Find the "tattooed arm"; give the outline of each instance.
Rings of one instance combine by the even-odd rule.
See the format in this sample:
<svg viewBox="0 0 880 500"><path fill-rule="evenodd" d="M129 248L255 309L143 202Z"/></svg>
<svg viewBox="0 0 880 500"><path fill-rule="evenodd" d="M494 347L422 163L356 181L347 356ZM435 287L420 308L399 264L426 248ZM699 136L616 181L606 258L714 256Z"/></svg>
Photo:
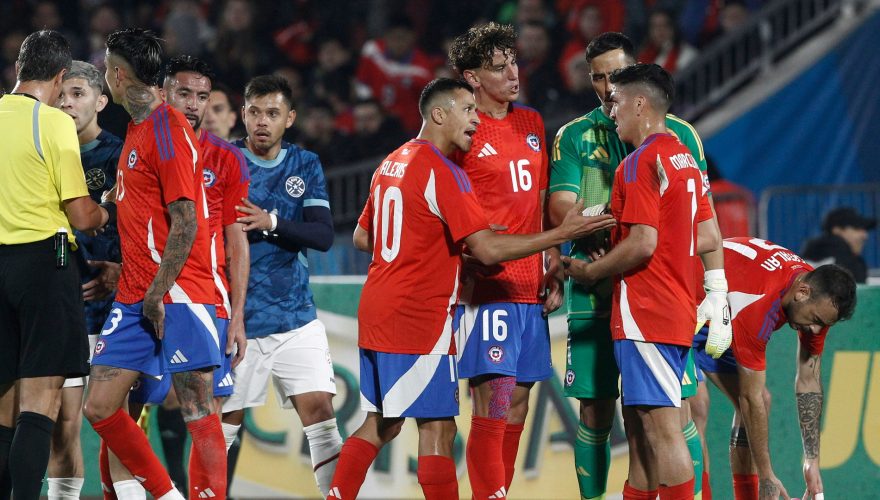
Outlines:
<svg viewBox="0 0 880 500"><path fill-rule="evenodd" d="M195 209L195 203L191 200L181 199L168 204L171 221L168 235L158 272L146 293L143 304L143 315L150 320L154 327L158 338L162 338L164 334L164 309L163 300L164 296L171 288L182 269L189 255L196 236L197 224Z"/></svg>
<svg viewBox="0 0 880 500"><path fill-rule="evenodd" d="M823 389L821 383L821 355L812 355L804 344L799 343L796 382L797 409L801 432L804 454L803 472L807 490L811 496L824 492L819 465L820 425L823 401Z"/></svg>

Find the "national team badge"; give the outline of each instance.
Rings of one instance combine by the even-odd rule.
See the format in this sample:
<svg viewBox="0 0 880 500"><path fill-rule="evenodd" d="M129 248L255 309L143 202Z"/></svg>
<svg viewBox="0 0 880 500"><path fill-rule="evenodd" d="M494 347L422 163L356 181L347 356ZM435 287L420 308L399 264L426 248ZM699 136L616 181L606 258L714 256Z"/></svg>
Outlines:
<svg viewBox="0 0 880 500"><path fill-rule="evenodd" d="M135 165L137 161L137 154L136 149L132 149L128 157L127 165L129 169L132 169Z"/></svg>
<svg viewBox="0 0 880 500"><path fill-rule="evenodd" d="M572 386L574 382L575 378L575 374L573 370L569 369L566 373L565 378L565 385L568 387Z"/></svg>
<svg viewBox="0 0 880 500"><path fill-rule="evenodd" d="M488 355L491 361L497 364L501 362L503 358L504 354L503 348L500 346L491 346L488 351Z"/></svg>
<svg viewBox="0 0 880 500"><path fill-rule="evenodd" d="M99 168L94 168L86 171L85 176L87 186L89 190L97 190L104 186L106 181L106 176L103 170Z"/></svg>
<svg viewBox="0 0 880 500"><path fill-rule="evenodd" d="M288 194L292 197L297 198L301 197L304 193L305 189L305 182L300 177L296 176L292 176L286 179L285 188Z"/></svg>
<svg viewBox="0 0 880 500"><path fill-rule="evenodd" d="M214 186L216 182L217 178L215 173L211 170L207 168L203 168L203 181L206 188L209 188Z"/></svg>
<svg viewBox="0 0 880 500"><path fill-rule="evenodd" d="M95 346L94 356L95 354L95 356L100 354L103 350L105 348L105 344L104 340L98 340Z"/></svg>
<svg viewBox="0 0 880 500"><path fill-rule="evenodd" d="M535 133L530 133L526 138L526 143L532 150L536 152L540 152L541 148L540 141L539 137Z"/></svg>

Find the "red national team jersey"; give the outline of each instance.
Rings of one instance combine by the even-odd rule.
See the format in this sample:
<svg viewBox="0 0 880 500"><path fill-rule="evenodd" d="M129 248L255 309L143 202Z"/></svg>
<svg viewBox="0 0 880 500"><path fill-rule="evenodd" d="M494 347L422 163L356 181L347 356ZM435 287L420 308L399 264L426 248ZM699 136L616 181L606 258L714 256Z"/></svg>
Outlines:
<svg viewBox="0 0 880 500"><path fill-rule="evenodd" d="M459 294L459 273L461 265L462 240L471 234L489 227L477 201L468 176L430 143L422 140L411 140L387 157L373 176L370 195L358 222L373 238L373 256L361 297L358 314L360 347L380 352L412 354L455 354L455 345L452 330L452 321Z"/></svg>
<svg viewBox="0 0 880 500"><path fill-rule="evenodd" d="M207 205L205 201L199 151L195 134L183 115L163 102L146 120L139 124L130 123L117 170L117 196L118 220L123 264L116 300L127 305L142 301L158 270L169 232L170 216L167 207L172 202L183 199L194 201L198 228L197 235L187 260L170 291L164 297L164 303L185 303L216 304L217 299L212 277L212 267Z"/></svg>
<svg viewBox="0 0 880 500"><path fill-rule="evenodd" d="M224 306L217 310L218 318L229 319L231 310L229 295L230 289L226 274L226 265L224 227L236 222L237 214L235 206L248 196L249 174L246 160L239 149L202 128L198 141L202 151L202 168L205 191L209 214L209 222L212 244L215 253L213 278L220 297L218 301Z"/></svg>
<svg viewBox="0 0 880 500"><path fill-rule="evenodd" d="M544 123L538 111L513 103L506 118L495 119L479 112L481 122L473 138L473 144L469 153L453 156L466 172L473 184L476 195L489 222L508 227L503 233L518 234L538 233L542 230L543 200L540 193L548 187L548 159L543 147L544 137ZM462 301L473 304L508 302L536 304L544 301L538 297L543 273L542 253L499 264L500 271L489 276L465 276L464 283L466 291L472 285L474 290L463 292Z"/></svg>
<svg viewBox="0 0 880 500"><path fill-rule="evenodd" d="M700 170L689 149L670 134L656 134L647 138L639 148L624 159L616 170L611 199L611 212L619 223L612 231L612 243L617 244L629 235L631 224L642 224L654 227L658 232L657 245L652 257L642 264L616 277L611 321L612 335L615 340L624 339L687 346L691 346L696 319L696 289L698 284L695 278L697 231L697 223L713 218L707 195L709 185L704 185Z"/></svg>
<svg viewBox="0 0 880 500"><path fill-rule="evenodd" d="M731 310L733 337L732 349L737 362L744 367L755 370L766 370L765 350L772 333L782 327L788 320L781 306L781 300L799 274L814 270L811 266L790 250L759 238L728 238L723 241L725 272L728 283L728 300ZM822 353L828 330L827 326L817 334L798 332L801 342L811 355L818 355Z"/></svg>

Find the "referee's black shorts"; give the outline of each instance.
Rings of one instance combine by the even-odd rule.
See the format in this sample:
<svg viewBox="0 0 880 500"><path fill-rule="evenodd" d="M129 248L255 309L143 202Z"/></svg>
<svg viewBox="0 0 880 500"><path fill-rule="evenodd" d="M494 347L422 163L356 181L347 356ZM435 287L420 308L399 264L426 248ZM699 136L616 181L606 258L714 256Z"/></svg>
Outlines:
<svg viewBox="0 0 880 500"><path fill-rule="evenodd" d="M0 385L24 378L52 376L74 377L88 375L88 338L86 332L82 294L79 273L72 255L66 268L55 268L54 238L38 242L16 245L0 245Z"/></svg>

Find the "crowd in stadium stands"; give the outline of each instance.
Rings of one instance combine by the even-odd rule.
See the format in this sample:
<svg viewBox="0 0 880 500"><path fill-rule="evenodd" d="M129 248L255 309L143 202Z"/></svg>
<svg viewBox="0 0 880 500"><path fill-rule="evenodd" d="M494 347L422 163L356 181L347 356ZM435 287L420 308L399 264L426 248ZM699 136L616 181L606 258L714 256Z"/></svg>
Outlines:
<svg viewBox="0 0 880 500"><path fill-rule="evenodd" d="M705 45L743 22L764 0L495 0L479 2L464 0L371 1L305 0L278 2L267 0L99 1L15 0L0 5L0 30L3 34L0 67L3 89L10 90L15 83L14 60L23 39L30 31L46 28L61 31L71 42L74 57L102 66L106 35L124 26L149 27L162 35L169 56L187 54L208 59L223 84L231 90L234 107L238 106L245 81L256 75L274 72L290 80L300 117L286 138L319 153L325 168L382 155L416 131L420 122L415 104L420 90L435 76L452 76L445 55L452 37L477 22L492 20L515 25L519 33L520 101L540 110L545 116L568 114L597 106L584 59L584 47L595 35L607 31L622 31L637 43L641 61L655 62L674 72L686 66ZM104 127L122 136L127 118L122 110L112 105L102 116ZM243 135L240 123L234 135Z"/></svg>

